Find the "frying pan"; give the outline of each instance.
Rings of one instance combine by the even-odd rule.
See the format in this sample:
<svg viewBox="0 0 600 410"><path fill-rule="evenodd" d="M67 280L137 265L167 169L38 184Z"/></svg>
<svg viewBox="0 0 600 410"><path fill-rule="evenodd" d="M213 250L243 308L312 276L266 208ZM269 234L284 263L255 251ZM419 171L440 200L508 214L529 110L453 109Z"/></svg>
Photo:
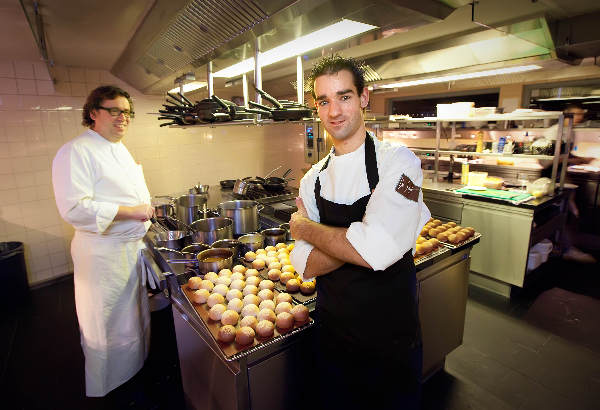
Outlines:
<svg viewBox="0 0 600 410"><path fill-rule="evenodd" d="M283 191L287 186L289 181L293 180L293 178L284 179L292 171L289 169L284 173L282 178L276 177L267 177L262 185L267 191L274 192Z"/></svg>
<svg viewBox="0 0 600 410"><path fill-rule="evenodd" d="M221 180L220 183L220 187L228 189L233 188L235 181L236 180Z"/></svg>

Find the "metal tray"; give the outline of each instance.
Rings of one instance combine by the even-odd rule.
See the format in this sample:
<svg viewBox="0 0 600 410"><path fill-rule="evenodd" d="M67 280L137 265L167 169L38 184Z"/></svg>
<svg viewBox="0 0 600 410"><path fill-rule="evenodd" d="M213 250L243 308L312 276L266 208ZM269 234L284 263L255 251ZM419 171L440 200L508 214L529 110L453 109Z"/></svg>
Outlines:
<svg viewBox="0 0 600 410"><path fill-rule="evenodd" d="M421 265L425 265L426 263L431 261L432 262L439 257L444 254L450 252L449 248L446 247L442 245L432 252L428 254L419 256L414 258L414 263L416 267L421 267Z"/></svg>
<svg viewBox="0 0 600 410"><path fill-rule="evenodd" d="M481 234L475 231L474 235L465 240L460 242L456 244L453 244L448 242L440 241L443 245L450 249L455 249L460 248L472 242L478 241L481 236Z"/></svg>
<svg viewBox="0 0 600 410"><path fill-rule="evenodd" d="M303 329L311 326L315 323L311 317L304 323L295 322L292 328L285 330L281 330L275 326L274 335L268 338L261 338L256 336L252 344L244 346L237 344L235 341L230 343L223 343L217 340L218 331L221 326L220 322L211 320L208 316L209 309L206 304L199 305L192 301L191 295L194 290L189 289L186 283L180 286L183 294L186 298L189 305L193 307L213 338L220 348L227 361L234 361L251 354L257 351L298 333ZM239 323L235 327L239 327Z"/></svg>

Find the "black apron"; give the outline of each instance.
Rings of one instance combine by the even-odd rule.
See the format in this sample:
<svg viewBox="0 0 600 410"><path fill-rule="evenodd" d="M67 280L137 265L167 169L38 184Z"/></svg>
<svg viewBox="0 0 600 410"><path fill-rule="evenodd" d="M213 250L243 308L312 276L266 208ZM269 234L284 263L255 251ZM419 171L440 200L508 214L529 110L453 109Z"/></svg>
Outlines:
<svg viewBox="0 0 600 410"><path fill-rule="evenodd" d="M422 360L422 352L416 293L416 276L413 258L410 249L401 259L383 271L378 271L347 263L329 274L318 277L316 282L318 329L317 349L321 376L329 383L335 382L347 397L325 395L324 399L328 406L337 406L347 398L346 406L357 407L362 399L381 398L381 403L371 402L381 408L393 408L406 402L402 397L419 391ZM321 197L321 184L318 176L315 185L315 196L321 223L325 225L348 228L352 222L362 221L371 194L365 196L350 205L334 203ZM379 182L375 146L371 136L367 133L365 141L365 163L371 193ZM320 171L328 168L328 159ZM368 397L360 397L360 390Z"/></svg>

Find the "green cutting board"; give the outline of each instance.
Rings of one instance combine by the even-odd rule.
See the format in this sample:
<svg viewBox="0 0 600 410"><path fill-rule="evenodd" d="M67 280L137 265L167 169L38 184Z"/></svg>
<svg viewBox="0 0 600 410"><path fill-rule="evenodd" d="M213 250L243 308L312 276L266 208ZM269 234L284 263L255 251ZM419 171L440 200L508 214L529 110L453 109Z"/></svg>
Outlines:
<svg viewBox="0 0 600 410"><path fill-rule="evenodd" d="M492 189L478 190L472 190L463 188L459 188L454 192L477 196L481 196L491 198L502 200L513 201L520 201L528 198L533 196L531 194L525 193L508 191Z"/></svg>

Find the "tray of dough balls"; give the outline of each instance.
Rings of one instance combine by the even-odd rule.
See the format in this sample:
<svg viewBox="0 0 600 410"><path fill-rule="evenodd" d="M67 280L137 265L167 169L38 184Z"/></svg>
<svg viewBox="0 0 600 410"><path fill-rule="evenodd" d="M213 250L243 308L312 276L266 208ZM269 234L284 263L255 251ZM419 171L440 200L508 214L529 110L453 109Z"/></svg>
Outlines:
<svg viewBox="0 0 600 410"><path fill-rule="evenodd" d="M424 227L421 232L421 236L429 238L435 238L446 246L451 249L455 249L463 246L480 238L481 234L475 231L475 229L471 227L462 227L454 222L447 222L445 223L438 219L431 218Z"/></svg>
<svg viewBox="0 0 600 410"><path fill-rule="evenodd" d="M316 300L316 289L314 280L306 281L302 280L289 260L289 253L293 248L293 244L278 243L276 246L268 246L263 249L247 252L244 256L243 260L244 264L247 268L257 270L261 278L272 281L276 290L280 292L288 292L296 302L306 305L310 304Z"/></svg>
<svg viewBox="0 0 600 410"><path fill-rule="evenodd" d="M417 266L426 262L436 259L437 257L449 252L451 250L435 238L428 239L420 235L416 241L414 260L415 266Z"/></svg>
<svg viewBox="0 0 600 410"><path fill-rule="evenodd" d="M206 273L203 278L192 276L187 283L181 286L183 292L200 317L206 324L209 331L220 347L228 361L237 360L279 340L295 334L314 323L306 306L294 303L290 294L276 290L272 281L261 278L255 269L248 269L242 265L237 265L231 269L223 269L217 273L213 272Z"/></svg>

